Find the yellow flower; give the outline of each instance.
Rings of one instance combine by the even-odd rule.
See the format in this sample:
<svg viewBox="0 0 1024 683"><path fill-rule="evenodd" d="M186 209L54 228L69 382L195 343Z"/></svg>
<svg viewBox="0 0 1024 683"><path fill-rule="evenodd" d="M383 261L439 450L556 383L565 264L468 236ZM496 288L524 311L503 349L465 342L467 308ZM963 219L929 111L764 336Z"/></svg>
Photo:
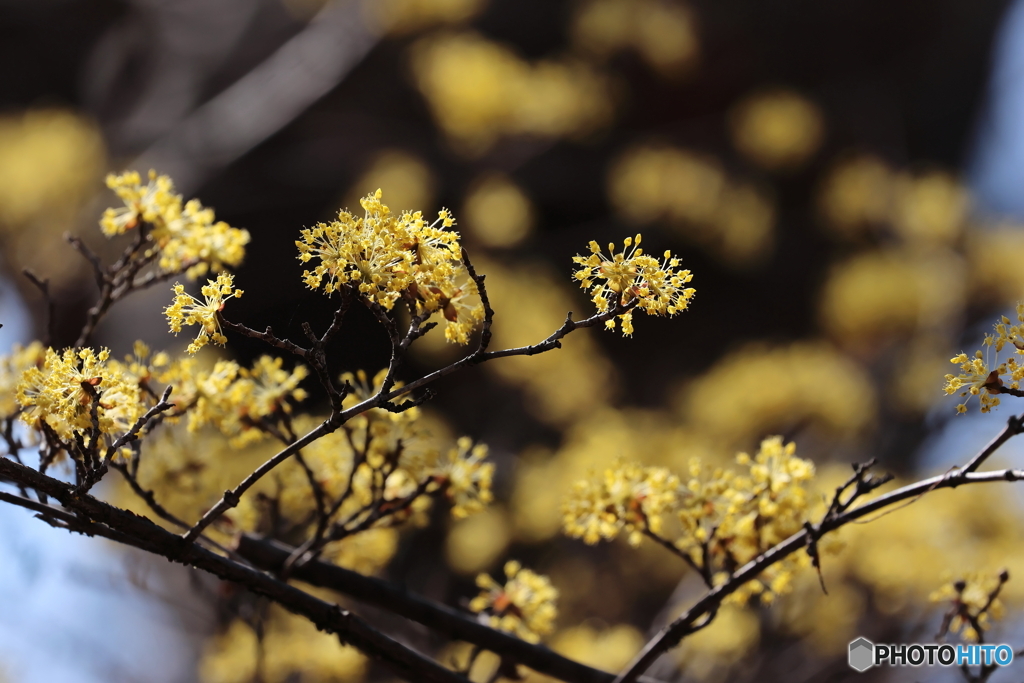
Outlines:
<svg viewBox="0 0 1024 683"><path fill-rule="evenodd" d="M261 355L250 368L245 368L232 361L218 361L211 372L195 372L195 406L189 413L189 428L194 431L207 424L212 424L230 439L231 445L238 448L257 441L268 435L261 425L272 426L283 416L292 414L292 402L299 402L307 398L307 392L298 385L308 374L308 368L299 364L290 372L282 368L282 359Z"/></svg>
<svg viewBox="0 0 1024 683"><path fill-rule="evenodd" d="M350 284L371 301L389 309L411 282L411 274L414 264L414 254L410 247L412 242L403 222L395 219L389 208L380 201L382 193L379 189L361 200L365 217L356 217L346 211L339 212L338 219L330 223L319 223L314 228L301 230L301 240L294 242L299 250L299 260L306 264L316 257L320 261L313 269L304 271L303 276L308 287L315 290L323 284L325 293L330 294L344 284Z"/></svg>
<svg viewBox="0 0 1024 683"><path fill-rule="evenodd" d="M613 539L622 531L628 532L631 545L639 545L646 530L656 534L661 533L664 514L675 509L681 492L679 479L664 468L642 466L638 463L619 460L599 477L578 482L574 486L572 494L563 506L564 528L569 536L582 539L589 544Z"/></svg>
<svg viewBox="0 0 1024 683"><path fill-rule="evenodd" d="M97 400L96 413L100 431L105 434L125 433L141 415L142 405L138 384L134 383L114 364L108 364L109 352L106 348L96 352L90 348L74 349L69 348L60 353L48 348L41 367L34 365L25 370L17 386L16 401L25 409L20 416L25 423L35 427L43 421L64 439L70 438L74 432L84 432L93 427L92 416L93 401Z"/></svg>
<svg viewBox="0 0 1024 683"><path fill-rule="evenodd" d="M213 343L223 346L227 340L222 331L219 315L227 299L241 297L243 290L233 288L233 276L222 272L215 280L210 280L200 289L205 301L201 301L186 293L183 285L176 283L173 288L175 299L164 311L168 319L171 331L176 334L180 332L183 325L200 325L200 331L197 337L188 347L188 352L193 355L202 347L212 340Z"/></svg>
<svg viewBox="0 0 1024 683"><path fill-rule="evenodd" d="M15 395L24 372L30 368L41 366L45 358L45 350L41 342L35 341L26 347L15 345L10 354L0 356L0 417L6 417L14 414L18 407Z"/></svg>
<svg viewBox="0 0 1024 683"><path fill-rule="evenodd" d="M133 171L107 177L107 184L124 202L123 208L107 208L100 223L103 233L109 237L121 234L138 226L141 219L152 226L147 238L153 242L159 252L159 266L165 272L180 272L185 269L188 278L193 279L209 271L220 272L226 266L238 266L244 258L244 248L250 239L249 231L231 227L223 221L215 221L213 210L202 206L198 200L193 199L183 205L183 196L174 193L173 181L167 176L158 174L150 170L148 184L142 185L139 173Z"/></svg>
<svg viewBox="0 0 1024 683"><path fill-rule="evenodd" d="M139 172L131 171L120 175L109 174L106 179L107 186L115 192L124 203L123 207L106 209L100 222L101 229L106 236L110 237L121 234L138 226L140 219L152 223L165 220L176 215L177 211L176 202L180 207L180 197L173 194L173 183L168 176L157 176L155 171L150 171L148 184L142 185Z"/></svg>
<svg viewBox="0 0 1024 683"><path fill-rule="evenodd" d="M446 338L454 343L467 344L471 333L485 316L476 285L461 261L461 247L456 232L449 230L455 222L449 211L443 208L434 223L428 223L421 212L403 212L397 218L381 200L381 190L361 199L364 217L356 217L346 211L339 212L338 220L301 231L301 240L294 242L299 250L299 260L306 264L318 260L312 269L303 272L306 285L312 289L322 288L327 295L346 285L367 300L389 310L403 297L413 312L428 315L440 310L446 320Z"/></svg>
<svg viewBox="0 0 1024 683"><path fill-rule="evenodd" d="M192 280L210 271L217 273L223 270L225 266L239 266L244 257L246 244L251 240L247 230L230 227L225 221L214 221L214 210L202 207L198 200L193 199L188 202L179 216L155 228L152 234L160 249L159 265L165 272L176 272L189 265L185 274Z"/></svg>
<svg viewBox="0 0 1024 683"><path fill-rule="evenodd" d="M471 514L482 511L494 498L491 489L494 467L493 463L483 463L489 450L483 443L473 446L471 438L461 437L457 442L456 448L450 449L447 459L441 463L434 478L442 482L445 494L452 504L452 516L457 519L465 518Z"/></svg>
<svg viewBox="0 0 1024 683"><path fill-rule="evenodd" d="M977 350L972 358L963 352L950 359L951 364L959 365L960 374L946 374L944 390L947 395L957 394L968 399L956 407L959 414L965 413L970 396L979 396L981 412L986 413L1001 403L998 397L1004 387L1015 390L1020 389L1020 383L1024 376L1024 366L1016 357L1024 354L1024 302L1017 304L1016 318L1019 324L1014 324L1008 316L1002 316L994 325L994 334L986 335L983 343L987 348L985 352ZM1006 347L1014 348L1014 353L1003 362L999 363L999 354ZM988 363L993 348L995 361Z"/></svg>
<svg viewBox="0 0 1024 683"><path fill-rule="evenodd" d="M795 456L795 444L784 444L780 436L765 439L755 457L740 453L736 462L749 472L742 474L720 468L708 472L696 457L689 462L689 480L684 483L665 469L620 461L604 472L602 477L576 483L563 508L565 533L589 543L615 538L622 530L630 534L630 543L637 546L648 531L670 542L708 576L724 582L731 572L801 529L810 512L810 501L804 485L814 477L814 464ZM796 554L773 566L729 598L741 603L758 594L762 602L770 602L776 594L788 591L794 570L808 563L806 554Z"/></svg>
<svg viewBox="0 0 1024 683"><path fill-rule="evenodd" d="M476 584L483 591L469 603L470 610L477 613L487 613L490 625L494 628L513 633L519 637L530 642L538 642L541 636L552 632L557 614L556 601L558 593L547 577L523 568L519 562L509 560L504 567L506 582L502 585L486 574L477 575Z"/></svg>
<svg viewBox="0 0 1024 683"><path fill-rule="evenodd" d="M583 289L588 290L599 312L604 312L617 305L628 305L635 302L637 307L650 315L673 315L686 309L695 292L693 288L683 287L693 279L690 270L679 270L680 260L666 251L661 262L645 254L639 246L642 237L638 234L635 238L625 238L622 252L616 252L614 243L608 246L610 256L606 256L596 242L590 241L590 256L574 256L573 261L581 266L574 274ZM632 335L632 310L620 316L624 336ZM606 322L607 329L614 329L616 321L610 320Z"/></svg>

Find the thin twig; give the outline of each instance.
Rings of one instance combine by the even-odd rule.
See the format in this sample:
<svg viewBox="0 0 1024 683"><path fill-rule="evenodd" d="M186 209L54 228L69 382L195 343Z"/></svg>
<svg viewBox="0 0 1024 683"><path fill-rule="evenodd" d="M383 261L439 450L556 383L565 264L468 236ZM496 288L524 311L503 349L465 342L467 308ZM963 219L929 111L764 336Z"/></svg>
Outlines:
<svg viewBox="0 0 1024 683"><path fill-rule="evenodd" d="M41 279L37 276L30 269L26 268L22 271L25 277L40 291L44 299L46 306L46 334L42 342L45 347L51 346L55 337L54 333L55 321L55 305L50 293L48 279Z"/></svg>
<svg viewBox="0 0 1024 683"><path fill-rule="evenodd" d="M385 408L397 398L464 368L498 358L524 355L529 356L560 348L562 338L575 330L595 326L629 310L636 304L636 300L630 304L618 305L580 321L573 321L571 311L562 326L544 340L534 345L489 352L475 353L403 386L396 387L387 392L379 391L372 396L342 411L339 404L326 420L308 433L270 458L248 476L233 489L226 491L222 497L183 537L186 542L192 542L212 523L222 514L238 504L242 495L264 476L304 447L322 437L335 431L353 417L375 408ZM332 405L336 402L332 396Z"/></svg>

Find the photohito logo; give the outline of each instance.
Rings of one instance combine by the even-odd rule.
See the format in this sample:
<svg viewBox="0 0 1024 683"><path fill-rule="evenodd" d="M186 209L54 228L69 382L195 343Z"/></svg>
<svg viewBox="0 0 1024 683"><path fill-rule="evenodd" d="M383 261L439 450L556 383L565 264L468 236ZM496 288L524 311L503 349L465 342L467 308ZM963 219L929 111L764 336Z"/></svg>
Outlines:
<svg viewBox="0 0 1024 683"><path fill-rule="evenodd" d="M960 644L955 646L950 644L911 644L907 645L875 644L861 636L849 644L848 657L849 666L860 673L874 666L957 666L966 665L970 666L989 665L1007 666L1013 661L1014 653L1012 648L1005 644Z"/></svg>

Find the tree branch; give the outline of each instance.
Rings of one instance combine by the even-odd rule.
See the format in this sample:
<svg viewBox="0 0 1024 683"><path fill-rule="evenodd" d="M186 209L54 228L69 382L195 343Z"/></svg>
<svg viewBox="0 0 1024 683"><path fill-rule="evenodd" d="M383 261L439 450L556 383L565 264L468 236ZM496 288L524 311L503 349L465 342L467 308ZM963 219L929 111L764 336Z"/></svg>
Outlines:
<svg viewBox="0 0 1024 683"><path fill-rule="evenodd" d="M385 392L384 388L365 400L345 410L340 410L340 402L329 418L301 438L273 456L248 476L233 489L225 492L223 496L183 537L186 542L192 542L215 520L222 514L237 505L242 495L265 475L300 450L314 441L335 431L353 417L375 408L386 408L395 399L466 367L498 358L522 355L533 355L560 348L562 338L577 329L595 326L629 310L636 304L636 300L626 305L619 304L605 311L580 321L573 321L571 311L562 326L544 340L534 345L490 352L478 351L410 383ZM332 395L332 406L337 400Z"/></svg>
<svg viewBox="0 0 1024 683"><path fill-rule="evenodd" d="M733 573L728 581L710 590L694 605L650 640L629 666L615 679L614 683L633 683L664 653L679 644L683 638L695 631L695 625L701 617L716 610L725 598L768 568L793 553L808 546L809 532L806 527L754 559ZM1002 481L1014 482L1024 478L1024 470L1009 469L982 473L971 472L964 468L926 479L903 487L862 504L851 510L827 517L812 531L819 537L842 526L895 504L941 488L954 488L963 484L984 483ZM990 452L988 447L973 459L972 463L979 459L983 453Z"/></svg>
<svg viewBox="0 0 1024 683"><path fill-rule="evenodd" d="M316 560L292 567L292 577L319 587L329 588L366 604L373 605L421 624L451 638L466 641L486 650L498 653L543 674L574 683L612 683L614 675L576 662L539 645L535 645L480 623L475 617L408 592L385 581L320 561ZM265 540L249 535L241 535L235 552L258 567L273 572L281 571L294 549L274 541ZM651 679L641 678L652 683Z"/></svg>
<svg viewBox="0 0 1024 683"><path fill-rule="evenodd" d="M158 526L148 519L110 505L87 495L79 495L73 486L47 476L7 458L0 458L0 478L12 480L46 493L77 515L54 508L52 516L65 522L73 530L105 537L165 557L169 560L201 569L271 599L289 610L310 620L320 629L337 634L342 642L352 645L383 664L398 676L414 683L466 683L466 679L381 633L357 616L254 569L190 543ZM29 499L11 500L19 497L1 492L3 500L47 514L52 511Z"/></svg>

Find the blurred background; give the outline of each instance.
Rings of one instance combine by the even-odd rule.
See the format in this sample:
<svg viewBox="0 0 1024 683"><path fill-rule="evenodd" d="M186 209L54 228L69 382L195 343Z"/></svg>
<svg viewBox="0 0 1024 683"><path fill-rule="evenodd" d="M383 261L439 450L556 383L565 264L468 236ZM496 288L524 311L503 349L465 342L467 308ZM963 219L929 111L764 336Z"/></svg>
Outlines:
<svg viewBox="0 0 1024 683"><path fill-rule="evenodd" d="M976 349L991 320L1024 295L1024 5L1005 1L499 0L52 0L46 3L2 0L0 12L0 352L44 334L46 306L20 270L50 278L56 304L55 347L72 344L97 293L87 266L60 237L71 230L109 259L123 248L97 231L98 216L117 201L102 185L105 173L154 168L253 238L236 281L247 293L232 306L231 319L301 339L301 323L328 324L329 300L305 290L293 244L299 229L329 218L379 187L393 209L451 210L495 305L495 346L530 344L553 332L569 310L588 315L592 306L571 278L571 259L593 239L603 244L641 231L651 253L671 249L695 273L692 309L671 320L638 317L634 339L598 330L575 333L558 353L496 362L443 380L428 410L437 427L487 442L497 465L497 503L482 515L405 531L371 571L454 606L475 594L473 578L514 558L549 576L561 593L558 629L547 644L588 663L615 671L700 591L678 560L655 546L587 545L560 536L560 502L574 481L622 456L684 472L691 458L723 465L770 434L782 434L817 465L823 493L871 456L902 479L942 472L998 433L1013 407L955 418L955 402L940 391L953 354ZM0 513L0 680L21 681L333 681L390 680L352 653L297 656L254 674L251 647L232 625L231 600L211 581L96 541L70 538L15 510ZM877 522L844 533L845 551L825 560L826 597L811 573L771 609L730 609L651 671L665 680L846 680L846 643L861 634L879 643L929 640L946 609L928 596L950 577L1009 568L1008 613L989 640L1024 647L1024 513L1010 487L937 493ZM137 337L160 349L181 350L161 314L171 294L159 286L122 303L102 324L97 340L123 356ZM336 372L383 368L389 355L385 332L357 310L336 353ZM434 333L417 344L407 378L450 361L460 352ZM444 660L460 651L402 623L373 614L384 629ZM246 363L267 350L255 341L232 339L227 353ZM1020 446L1010 443L1001 458L1019 465ZM928 679L954 680L958 671L930 671ZM488 660L473 675L486 681Z"/></svg>

